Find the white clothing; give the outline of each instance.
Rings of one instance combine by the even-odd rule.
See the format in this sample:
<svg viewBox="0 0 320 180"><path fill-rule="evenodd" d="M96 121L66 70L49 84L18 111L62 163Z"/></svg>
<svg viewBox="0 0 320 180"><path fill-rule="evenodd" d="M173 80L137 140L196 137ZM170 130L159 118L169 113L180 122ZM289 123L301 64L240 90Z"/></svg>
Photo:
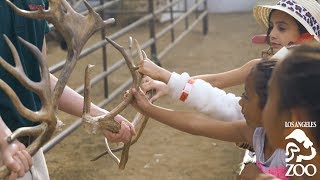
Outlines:
<svg viewBox="0 0 320 180"><path fill-rule="evenodd" d="M241 106L239 105L239 101L242 97L237 97L231 93L226 93L225 91L215 87L211 86L212 85L200 79L196 79L189 90L189 94L184 102L189 106L196 109L199 112L201 112L219 120L226 121L241 120L245 118L241 112ZM179 99L184 88L188 82L190 77L187 73L183 73L180 75L174 72L173 72L168 82L169 92L173 99Z"/></svg>
<svg viewBox="0 0 320 180"><path fill-rule="evenodd" d="M17 179L20 180L50 180L48 170L43 152L41 148L40 148L36 154L32 157L33 162L33 166L31 167L30 171L27 172L24 177Z"/></svg>

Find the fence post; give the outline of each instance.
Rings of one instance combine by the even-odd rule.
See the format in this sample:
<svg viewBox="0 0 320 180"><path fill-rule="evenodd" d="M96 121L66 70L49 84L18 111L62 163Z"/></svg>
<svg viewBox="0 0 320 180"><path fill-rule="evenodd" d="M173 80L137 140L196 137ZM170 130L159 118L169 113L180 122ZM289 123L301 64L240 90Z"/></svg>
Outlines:
<svg viewBox="0 0 320 180"><path fill-rule="evenodd" d="M207 35L208 31L208 12L203 18L202 22L203 20L203 34L206 35ZM207 4L207 0L205 0L204 3L204 11L207 11L208 9Z"/></svg>
<svg viewBox="0 0 320 180"><path fill-rule="evenodd" d="M188 15L185 19L185 29L188 29L189 27L189 22L188 18L189 20ZM188 4L187 0L184 0L184 8L185 14L188 10Z"/></svg>
<svg viewBox="0 0 320 180"><path fill-rule="evenodd" d="M157 40L156 38L155 23L156 17L154 13L154 7L153 0L148 0L148 10L152 15L152 19L149 20L149 26L150 34L150 38L154 39L154 41L151 45L151 60L155 62L158 65L160 65L160 63L157 57L157 48L156 44Z"/></svg>
<svg viewBox="0 0 320 180"><path fill-rule="evenodd" d="M107 71L108 67L107 66L107 47L106 47L107 45L103 46L102 47L102 55L103 67L103 71ZM105 98L108 98L108 77L107 75L104 79L104 94ZM104 27L101 31L101 39L104 39L106 34ZM103 8L100 13L101 18L104 19L105 19L105 14L104 14L105 12ZM104 0L100 0L100 5L103 5L104 4Z"/></svg>
<svg viewBox="0 0 320 180"><path fill-rule="evenodd" d="M172 25L174 21L174 20L173 5L171 5L170 8L170 21ZM174 28L175 27L171 28L171 42L174 42L175 40L175 35ZM168 1L171 3L169 4L172 4L172 0Z"/></svg>
<svg viewBox="0 0 320 180"><path fill-rule="evenodd" d="M196 17L197 19L199 16L199 7L197 7L195 11ZM198 2L198 0L195 0L196 5Z"/></svg>

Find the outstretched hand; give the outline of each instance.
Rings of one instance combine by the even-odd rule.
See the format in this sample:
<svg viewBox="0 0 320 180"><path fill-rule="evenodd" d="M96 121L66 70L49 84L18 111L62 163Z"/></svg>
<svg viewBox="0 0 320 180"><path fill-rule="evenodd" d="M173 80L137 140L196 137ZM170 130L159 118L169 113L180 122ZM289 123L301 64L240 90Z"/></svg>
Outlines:
<svg viewBox="0 0 320 180"><path fill-rule="evenodd" d="M147 114L146 113L151 106L152 106L151 102L150 102L145 94L142 90L138 90L134 88L131 89L132 94L134 97L134 98L131 104L136 110L143 114Z"/></svg>
<svg viewBox="0 0 320 180"><path fill-rule="evenodd" d="M156 93L151 97L150 102L152 103L154 102L162 96L168 94L169 90L169 87L164 83L160 81L155 80L147 76L143 77L141 87L141 88L143 91L145 93L152 90L155 90Z"/></svg>
<svg viewBox="0 0 320 180"><path fill-rule="evenodd" d="M157 65L149 59L147 58L139 62L138 67L139 67L138 71L144 75L151 77L153 79L161 81L165 83L167 83L171 75L171 72Z"/></svg>

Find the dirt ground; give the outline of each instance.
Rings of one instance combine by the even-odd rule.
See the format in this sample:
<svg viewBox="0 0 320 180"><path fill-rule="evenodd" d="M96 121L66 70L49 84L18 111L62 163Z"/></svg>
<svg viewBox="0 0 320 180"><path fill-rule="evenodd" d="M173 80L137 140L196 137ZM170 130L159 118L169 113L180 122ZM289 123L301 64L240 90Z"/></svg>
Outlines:
<svg viewBox="0 0 320 180"><path fill-rule="evenodd" d="M51 179L70 179L85 180L94 179L98 180L109 179L115 180L174 179L212 179L223 180L234 179L240 162L242 158L243 152L231 143L224 142L203 137L195 136L176 130L150 119L138 143L131 147L129 160L124 171L118 170L117 166L108 155L94 162L89 160L105 150L103 138L100 134L91 135L86 132L83 127L80 128L45 154ZM262 29L256 23L251 13L238 13L234 14L209 14L209 35L203 36L201 28L201 24L188 35L167 55L161 61L162 65L169 70L181 73L185 71L193 75L199 74L223 72L240 66L249 60L260 56L263 46L252 45L250 41L253 35L262 33ZM77 70L74 71L69 84L73 88L78 86L82 81L84 66L89 63L96 64L96 73L101 69L101 54L97 53L87 57L85 61L77 65ZM49 43L49 61L52 65L56 60L65 58L65 53L61 52L54 43ZM155 104L166 107L191 111L181 103L175 102L168 97L164 97ZM145 37L149 36L147 27L142 27L129 33L125 38L131 35L143 42ZM111 84L118 84L129 77L126 72L120 73L108 79ZM101 90L102 84L98 84L93 93L96 100L104 94ZM61 118L67 126L71 124L74 117L61 114ZM135 113L131 108L121 114L130 119ZM240 95L242 86L226 89ZM170 35L158 41L162 47L168 42ZM119 99L105 108L112 109L119 101ZM91 44L100 36L92 37ZM115 50L107 51L116 54ZM114 58L109 58L112 64ZM120 44L126 41L119 40ZM110 90L116 87L111 85Z"/></svg>

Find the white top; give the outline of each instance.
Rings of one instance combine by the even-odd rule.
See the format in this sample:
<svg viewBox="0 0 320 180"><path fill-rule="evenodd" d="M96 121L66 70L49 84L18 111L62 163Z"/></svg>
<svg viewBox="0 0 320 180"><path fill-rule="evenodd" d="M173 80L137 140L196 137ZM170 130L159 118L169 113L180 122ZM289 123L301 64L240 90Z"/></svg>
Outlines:
<svg viewBox="0 0 320 180"><path fill-rule="evenodd" d="M182 92L186 92L185 86L187 89L188 95L184 103L191 107L195 108L198 111L206 114L218 120L227 121L241 120L245 118L241 112L241 106L239 105L239 101L242 97L237 97L231 93L226 93L225 91L215 87L211 86L211 84L199 79L195 80L193 84L190 85L187 81L191 79L187 73L183 73L180 75L174 72L173 72L168 82L169 92L173 99L180 99Z"/></svg>

